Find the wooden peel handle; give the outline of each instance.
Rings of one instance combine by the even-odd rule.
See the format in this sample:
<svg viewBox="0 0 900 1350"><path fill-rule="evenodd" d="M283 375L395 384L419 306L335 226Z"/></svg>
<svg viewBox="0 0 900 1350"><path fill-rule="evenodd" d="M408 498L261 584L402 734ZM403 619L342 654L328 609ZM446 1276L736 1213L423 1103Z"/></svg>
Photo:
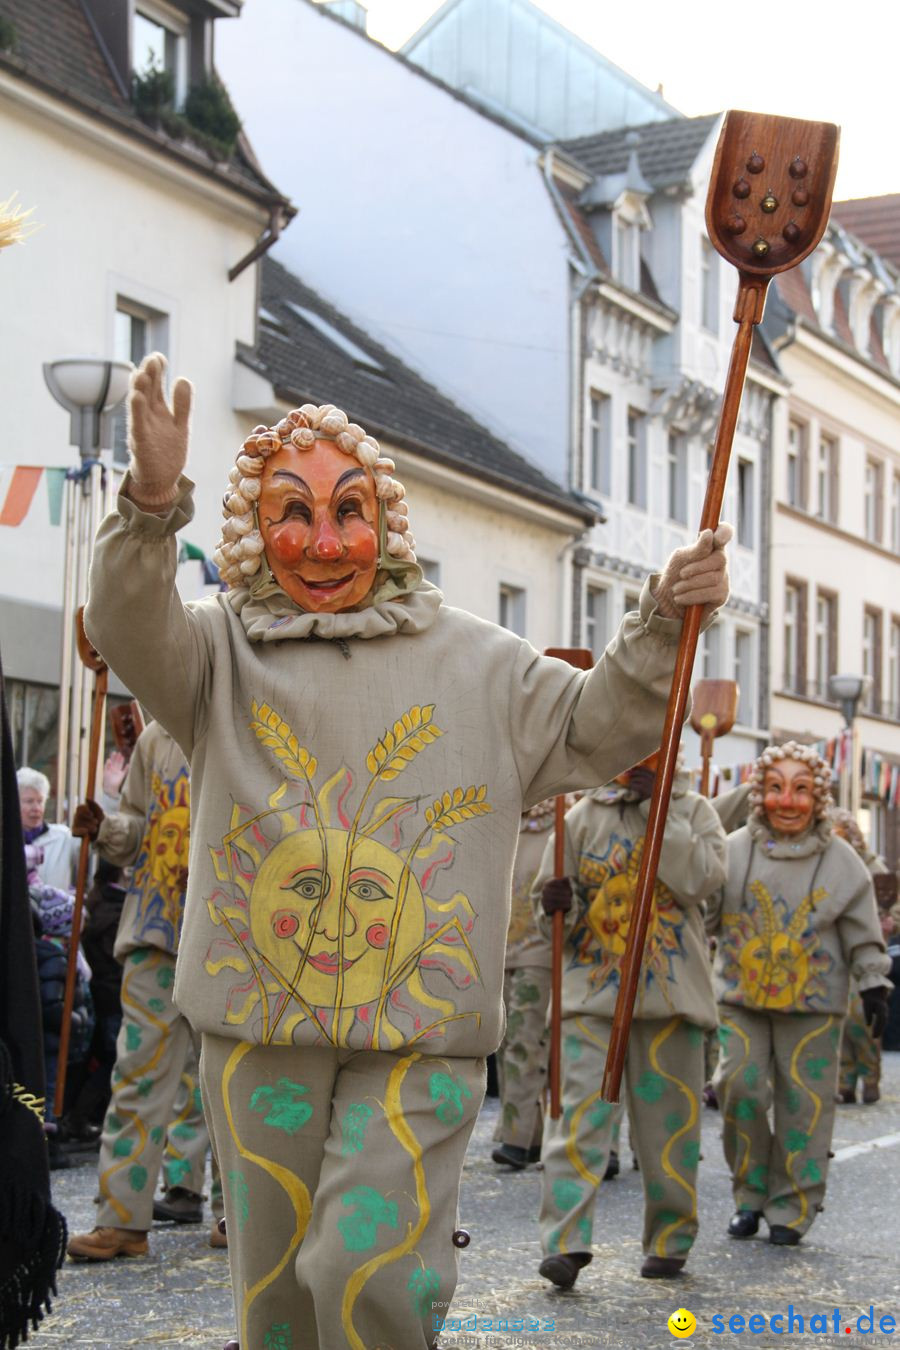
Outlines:
<svg viewBox="0 0 900 1350"><path fill-rule="evenodd" d="M665 719L662 742L625 953L623 957L619 987L601 1091L604 1101L618 1102L626 1052L641 969L667 815L689 693L702 616L701 606L691 606L685 613ZM748 363L754 326L762 317L767 281L742 275L735 310L739 326L731 354L713 460L700 525L701 532L718 526L745 375Z"/></svg>
<svg viewBox="0 0 900 1350"><path fill-rule="evenodd" d="M563 912L554 912L552 920L551 1001L551 1016L549 1070L550 1118L557 1121L561 1114L560 1074L561 1022L561 984L563 937ZM555 806L554 873L557 878L565 876L565 839L564 835L566 803L564 796L557 796Z"/></svg>

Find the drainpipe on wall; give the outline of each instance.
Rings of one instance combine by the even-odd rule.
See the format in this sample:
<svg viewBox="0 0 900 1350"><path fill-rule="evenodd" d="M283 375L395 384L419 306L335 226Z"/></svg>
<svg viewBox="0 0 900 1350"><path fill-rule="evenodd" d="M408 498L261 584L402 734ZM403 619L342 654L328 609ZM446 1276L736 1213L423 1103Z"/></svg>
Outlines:
<svg viewBox="0 0 900 1350"><path fill-rule="evenodd" d="M259 239L252 249L229 270L228 275L229 282L234 281L243 271L271 248L279 238L282 226L286 223L282 206L278 205L271 207L268 223Z"/></svg>
<svg viewBox="0 0 900 1350"><path fill-rule="evenodd" d="M770 395L768 404L767 433L762 456L760 480L760 597L763 608L759 628L759 678L757 726L771 728L770 685L770 643L771 528L775 409L775 395Z"/></svg>

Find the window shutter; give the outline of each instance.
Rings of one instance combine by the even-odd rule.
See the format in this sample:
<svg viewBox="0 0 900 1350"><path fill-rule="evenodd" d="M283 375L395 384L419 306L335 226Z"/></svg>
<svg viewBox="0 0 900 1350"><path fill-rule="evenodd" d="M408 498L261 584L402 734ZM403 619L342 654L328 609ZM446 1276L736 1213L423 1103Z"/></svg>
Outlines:
<svg viewBox="0 0 900 1350"><path fill-rule="evenodd" d="M796 676L796 688L799 693L805 695L807 691L807 660L808 638L808 587L806 583L799 583L797 587L798 597L798 658Z"/></svg>
<svg viewBox="0 0 900 1350"><path fill-rule="evenodd" d="M875 504L875 526L874 537L876 542L881 543L883 536L883 509L884 487L884 472L882 464L878 464L876 468L875 481L876 485Z"/></svg>
<svg viewBox="0 0 900 1350"><path fill-rule="evenodd" d="M838 442L830 442L829 449L828 476L828 509L827 518L829 522L834 524L838 523L839 481L839 459Z"/></svg>

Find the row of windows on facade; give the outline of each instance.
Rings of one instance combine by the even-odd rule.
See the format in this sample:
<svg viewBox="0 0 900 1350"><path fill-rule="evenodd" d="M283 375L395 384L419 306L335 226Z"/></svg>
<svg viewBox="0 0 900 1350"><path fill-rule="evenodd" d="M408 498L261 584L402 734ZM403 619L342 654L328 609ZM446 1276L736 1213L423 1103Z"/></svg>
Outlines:
<svg viewBox="0 0 900 1350"><path fill-rule="evenodd" d="M613 397L594 391L590 394L586 454L585 477L587 490L607 499L612 496L613 442ZM649 505L649 484L648 415L629 406L626 413L625 432L625 500L629 506L646 511ZM673 523L688 525L689 439L671 431L667 437L663 511ZM752 461L739 457L736 462L737 514L737 542L748 548L755 548L755 467ZM712 446L706 451L706 469L708 474L712 461Z"/></svg>
<svg viewBox="0 0 900 1350"><path fill-rule="evenodd" d="M828 680L837 670L838 642L838 595L818 587L815 591L812 643L812 671L809 666L809 587L806 582L792 579L786 582L783 622L783 692L829 702ZM900 720L900 617L890 616L888 623L888 643L887 684L884 680L884 648L885 616L883 610L866 605L863 612L862 673L869 681L861 706L868 712Z"/></svg>
<svg viewBox="0 0 900 1350"><path fill-rule="evenodd" d="M754 633L735 627L730 669L726 666L725 631L721 624L716 624L704 635L696 671L698 679L728 678L735 680L739 687L738 723L745 726L755 725L754 706L755 676L754 649ZM596 659L602 654L617 625L611 591L607 587L588 585L586 589L584 616L584 642ZM626 614L639 608L639 593L626 591L623 598L622 613Z"/></svg>
<svg viewBox="0 0 900 1350"><path fill-rule="evenodd" d="M838 436L820 429L816 438L815 454L811 455L811 431L809 423L793 418L789 425L784 493L786 503L833 525L849 524L840 520L840 440ZM881 545L885 544L885 483L889 470L884 460L870 454L866 456L864 474L864 503L862 533L868 541ZM890 510L888 543L891 550L900 554L900 473L895 469L890 472Z"/></svg>

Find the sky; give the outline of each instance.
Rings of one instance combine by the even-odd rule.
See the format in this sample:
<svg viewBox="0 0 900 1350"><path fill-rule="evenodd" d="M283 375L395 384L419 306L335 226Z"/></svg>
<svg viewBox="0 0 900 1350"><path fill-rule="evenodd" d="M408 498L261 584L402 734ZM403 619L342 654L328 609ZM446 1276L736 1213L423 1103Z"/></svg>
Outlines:
<svg viewBox="0 0 900 1350"><path fill-rule="evenodd" d="M619 0L618 5L594 0L540 0L539 7L653 90L662 83L665 99L689 117L731 108L835 122L842 126L841 153L835 199L900 192L900 152L892 137L900 132L900 3L896 0L759 0L727 6L720 0ZM439 0L367 0L369 34L389 47L399 47L439 6Z"/></svg>

